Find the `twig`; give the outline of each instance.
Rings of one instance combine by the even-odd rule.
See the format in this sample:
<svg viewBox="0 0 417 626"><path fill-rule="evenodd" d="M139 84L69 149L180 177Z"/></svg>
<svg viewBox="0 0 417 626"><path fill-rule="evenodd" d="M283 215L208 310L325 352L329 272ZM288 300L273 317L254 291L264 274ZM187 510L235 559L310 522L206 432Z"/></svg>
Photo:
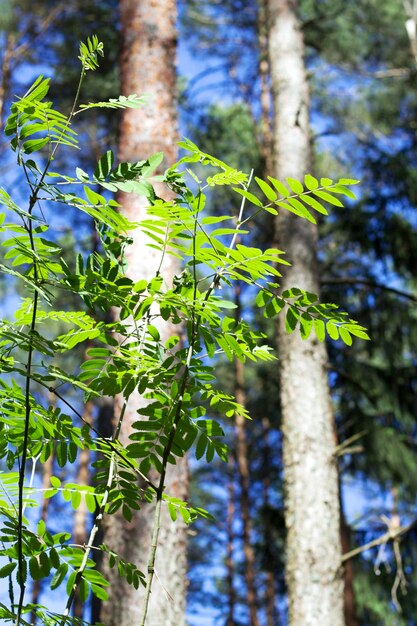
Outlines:
<svg viewBox="0 0 417 626"><path fill-rule="evenodd" d="M73 586L67 600L66 606L60 626L65 626L76 593L86 567L89 556L94 546L94 542L102 521L105 510L111 489L115 472L116 464L116 455L113 451L111 458L106 486L102 502L90 533L88 541L84 548L85 550L83 559L77 571ZM114 440L118 439L127 404L125 403L122 408L120 416L113 438Z"/></svg>
<svg viewBox="0 0 417 626"><path fill-rule="evenodd" d="M196 318L194 305L191 323L190 341L180 387L172 406L175 407L175 415L162 458L162 468L158 487L156 493L156 505L152 535L152 539L148 564L148 577L146 586L143 610L139 626L145 626L151 593L153 579L155 571L155 563L160 527L163 492L168 462L177 429L182 416L182 407L184 395L188 381L191 363L202 315L202 311ZM193 266L194 282L193 303L197 300L198 287L195 258L196 254L195 242L198 223L199 205L195 214L193 244ZM229 246L229 251L225 258L230 258L230 253L236 244L238 236L238 231L243 221L243 215L246 198L242 197L235 233ZM213 292L218 286L226 269L222 267L215 275L205 295L203 302L203 309ZM248 180L247 188L249 187L253 174L253 169Z"/></svg>
<svg viewBox="0 0 417 626"><path fill-rule="evenodd" d="M417 303L417 295L395 288L380 284L371 280L363 278L351 278L347 277L345 278L323 278L320 282L321 285L360 285L365 286L382 291L388 292L410 300Z"/></svg>
<svg viewBox="0 0 417 626"><path fill-rule="evenodd" d="M341 561L344 563L349 560L358 555L372 548L396 539L402 536L408 532L417 525L417 518L409 524L401 527L395 530L389 530L385 533L379 537L342 555Z"/></svg>

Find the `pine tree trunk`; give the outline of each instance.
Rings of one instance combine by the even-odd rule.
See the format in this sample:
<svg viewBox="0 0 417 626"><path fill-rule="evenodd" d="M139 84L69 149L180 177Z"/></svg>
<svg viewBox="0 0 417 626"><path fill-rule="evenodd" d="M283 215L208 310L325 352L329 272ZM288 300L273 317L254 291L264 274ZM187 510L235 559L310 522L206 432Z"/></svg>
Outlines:
<svg viewBox="0 0 417 626"><path fill-rule="evenodd" d="M357 616L356 605L353 582L353 575L354 577L352 559L349 559L344 566L344 606L345 626L360 626ZM351 547L349 527L344 516L343 508L341 508L341 541L343 554L349 552Z"/></svg>
<svg viewBox="0 0 417 626"><path fill-rule="evenodd" d="M261 153L263 158L264 168L264 177L271 174L273 169L272 158L272 140L271 117L271 112L270 89L269 85L270 71L268 51L268 27L267 4L266 0L258 0L258 25L259 67L260 85L261 123L262 132L261 145Z"/></svg>
<svg viewBox="0 0 417 626"><path fill-rule="evenodd" d="M1 65L0 97L0 128L2 128L4 123L5 102L9 88L11 69L11 62L13 55L13 50L15 43L15 36L11 33L6 33Z"/></svg>
<svg viewBox="0 0 417 626"><path fill-rule="evenodd" d="M250 511L249 478L248 449L245 428L245 418L237 414L235 420L236 442L236 457L238 472L240 495L240 503L243 537L244 569L244 573L246 585L246 601L249 612L249 622L250 626L259 626L259 621L257 613L256 581L255 566L255 555L251 540L251 520ZM244 378L243 363L237 360L235 362L235 396L237 401L244 407L245 405Z"/></svg>
<svg viewBox="0 0 417 626"><path fill-rule="evenodd" d="M325 346L313 338L303 342L297 332L287 336L285 329L285 320L280 315L278 329L281 388L284 478L286 504L287 550L286 575L290 626L342 626L344 622L337 467L332 422L332 410L326 370L327 356ZM274 175L281 180L290 177L302 179L310 166L309 115L309 96L304 59L304 46L302 33L296 12L298 3L290 0L269 0L269 49L274 107ZM316 255L317 231L314 225L283 210L277 221L277 244L287 251L287 257L293 265L281 280L281 288L297 287L318 293L318 281Z"/></svg>
<svg viewBox="0 0 417 626"><path fill-rule="evenodd" d="M80 504L74 513L73 534L73 540L76 545L81 546L87 544L87 536L88 510L86 504L85 496L83 494ZM78 469L77 473L76 484L80 486L87 486L90 481L90 450L86 448L80 451L78 462ZM80 598L79 589L74 598L73 607L73 616L82 619L84 615L84 601ZM83 419L84 423L92 424L93 418L92 419L93 402L91 400L85 404L83 415Z"/></svg>
<svg viewBox="0 0 417 626"><path fill-rule="evenodd" d="M266 626L276 626L275 613L275 605L274 557L272 545L273 540L271 524L270 506L270 494L271 450L269 442L269 437L271 424L268 417L262 417L262 424L263 454L263 473L262 488L264 515L263 532L264 536L263 539L265 546L265 565L266 569L265 592L264 600L266 612Z"/></svg>
<svg viewBox="0 0 417 626"><path fill-rule="evenodd" d="M236 595L234 584L235 571L234 564L234 540L235 538L233 524L234 526L235 508L235 481L234 462L233 455L230 455L228 465L229 463L228 497L226 526L227 530L227 551L226 558L227 582L228 612L226 626L235 626L235 621L234 617L235 613Z"/></svg>
<svg viewBox="0 0 417 626"><path fill-rule="evenodd" d="M255 555L251 539L250 491L249 476L248 447L245 426L246 419L240 415L236 415L235 420L236 446L236 462L238 473L240 496L240 508L242 524L244 563L244 574L246 585L246 601L249 612L250 626L259 626L257 611L256 576L255 569ZM234 395L241 406L246 407L246 400L244 374L244 364L236 358L234 362L235 386ZM235 318L238 322L241 316L240 285L237 281L234 286Z"/></svg>
<svg viewBox="0 0 417 626"><path fill-rule="evenodd" d="M152 102L142 109L124 111L120 128L119 161L134 161L145 158L158 151L165 152L164 168L175 160L177 135L176 95L176 5L174 0L120 0L122 30L121 89L123 94L151 94ZM172 522L164 508L155 568L155 576L146 626L182 626L185 622L186 560L186 531L182 521ZM146 574L153 520L153 507L145 504L130 523L118 515L110 517L104 525L104 543L127 560L133 562ZM110 583L110 599L102 605L101 620L108 626L136 626L140 619L144 594L143 587L137 591L103 563L103 570ZM159 267L160 254L145 246L145 238L137 231L128 253L128 275L137 280L141 278L150 279ZM182 459L168 469L166 490L170 495L183 499L187 497L188 475L186 461ZM120 194L118 198L124 213L132 221L143 217L147 202L130 194ZM144 401L137 393L132 395L126 412L121 440L126 444L131 424L138 417L136 411ZM162 269L163 276L171 276L178 271L176 263L168 256ZM169 336L169 327L160 328L162 341ZM116 420L121 408L121 398L115 405ZM168 199L166 193L158 189L158 194Z"/></svg>

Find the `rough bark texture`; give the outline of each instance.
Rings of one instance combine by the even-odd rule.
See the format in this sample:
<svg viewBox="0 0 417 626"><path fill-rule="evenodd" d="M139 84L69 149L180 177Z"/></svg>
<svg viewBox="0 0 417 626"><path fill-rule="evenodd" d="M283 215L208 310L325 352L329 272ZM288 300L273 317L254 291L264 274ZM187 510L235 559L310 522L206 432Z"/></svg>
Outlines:
<svg viewBox="0 0 417 626"><path fill-rule="evenodd" d="M248 450L245 428L246 426L244 417L237 415L235 420L236 442L236 455L240 493L240 502L243 537L244 567L244 573L246 585L246 601L249 612L250 620L249 622L250 626L259 626L259 621L257 613L256 581L255 564L255 555L251 540L251 521L250 512L249 479ZM245 407L246 401L244 387L244 364L236 359L235 364L235 396L238 403Z"/></svg>
<svg viewBox="0 0 417 626"><path fill-rule="evenodd" d="M353 583L354 577L352 559L349 559L344 566L344 606L345 626L360 626L359 621L357 617L355 596ZM343 553L347 553L351 549L350 530L344 515L343 508L341 508L341 540Z"/></svg>
<svg viewBox="0 0 417 626"><path fill-rule="evenodd" d="M285 329L285 320L280 316L278 329L280 362L283 451L286 503L285 518L288 536L286 575L290 626L342 626L344 622L337 467L334 452L333 421L326 369L327 357L325 347L314 339L302 341L297 332L287 336ZM268 0L269 28L269 48L274 107L274 175L282 180L288 177L302 179L309 168L309 97L304 60L303 38L296 12L298 4L289 0ZM287 251L287 257L293 264L281 281L282 289L297 287L318 293L318 282L316 256L317 231L315 226L283 210L277 221L277 243Z"/></svg>
<svg viewBox="0 0 417 626"><path fill-rule="evenodd" d="M274 558L272 546L273 542L270 511L270 494L271 450L269 442L270 425L270 421L268 417L262 417L262 424L263 454L263 477L262 484L263 506L265 511L264 520L264 531L266 578L265 585L265 595L264 600L266 612L266 626L276 626L278 623L275 618L275 591L274 568Z"/></svg>
<svg viewBox="0 0 417 626"><path fill-rule="evenodd" d="M74 513L73 534L73 540L76 545L81 546L85 545L88 539L87 535L88 511L86 504L85 496L83 494L80 504ZM78 486L87 486L90 482L90 450L87 448L80 451L78 462L78 468L76 482ZM73 608L73 615L82 619L84 612L84 603L80 597L79 591L74 597ZM93 402L89 401L84 408L83 418L86 423L92 424L92 418Z"/></svg>
<svg viewBox="0 0 417 626"><path fill-rule="evenodd" d="M119 149L119 161L143 159L158 151L165 152L164 167L176 159L177 126L175 93L176 29L176 8L174 0L120 0L123 48L121 58L121 89L123 94L149 94L153 99L148 106L138 110L127 109L123 114L120 128ZM182 626L185 622L186 560L186 530L181 520L173 524L164 508L155 569L155 577L146 626ZM146 504L130 523L118 516L113 516L104 524L104 542L127 560L133 562L146 574L154 513L153 507ZM137 591L103 564L103 569L110 582L110 599L102 605L101 620L108 626L132 626L139 623L144 595L143 587ZM153 277L160 260L160 255L146 246L143 236L135 232L134 242L128 253L128 274L136 280ZM184 499L187 495L188 475L185 459L168 468L166 490L170 495ZM141 198L121 193L118 198L124 213L131 221L143 217L146 204ZM145 401L136 394L130 400L125 416L121 440L126 441L130 431L130 424L139 417L135 410ZM176 263L168 256L162 270L163 276L172 275L177 271ZM169 328L160 329L162 339L168 336ZM121 399L115 406L116 418L120 409Z"/></svg>
<svg viewBox="0 0 417 626"><path fill-rule="evenodd" d="M259 621L257 611L256 578L255 567L255 555L251 540L250 492L249 475L248 448L245 427L245 418L237 413L235 420L236 446L236 462L238 473L240 496L240 503L242 526L244 561L244 573L246 585L246 602L249 612L250 626L259 626ZM236 358L234 362L235 386L234 392L237 401L241 406L246 407L246 400L244 374L244 364ZM236 320L240 320L240 283L235 283L235 290Z"/></svg>
<svg viewBox="0 0 417 626"><path fill-rule="evenodd" d="M226 557L227 583L228 609L228 614L226 622L226 626L235 626L235 616L236 596L234 585L235 570L234 565L234 542L235 536L233 527L235 514L235 492L234 469L234 461L231 454L229 460L228 502L227 509L227 553Z"/></svg>
<svg viewBox="0 0 417 626"><path fill-rule="evenodd" d="M273 174L272 151L271 105L270 96L270 89L269 85L270 71L268 51L268 25L267 4L266 0L258 0L258 34L259 56L259 70L261 89L260 95L261 111L261 119L262 135L261 152L264 164L264 176Z"/></svg>
<svg viewBox="0 0 417 626"><path fill-rule="evenodd" d="M5 102L9 87L11 70L11 63L15 41L15 37L11 33L7 33L5 43L2 59L0 90L0 128L2 128L4 123L4 116Z"/></svg>

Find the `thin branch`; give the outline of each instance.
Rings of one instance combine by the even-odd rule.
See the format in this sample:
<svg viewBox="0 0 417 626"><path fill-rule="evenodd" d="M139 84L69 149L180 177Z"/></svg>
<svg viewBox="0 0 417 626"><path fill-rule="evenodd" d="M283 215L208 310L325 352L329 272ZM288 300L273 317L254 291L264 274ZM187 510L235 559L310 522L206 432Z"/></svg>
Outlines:
<svg viewBox="0 0 417 626"><path fill-rule="evenodd" d="M168 463L178 426L181 420L183 400L189 378L191 363L194 352L202 315L202 312L196 316L194 303L192 316L188 351L181 382L178 392L173 401L172 408L176 410L162 457L161 466L162 466L159 483L156 493L156 506L152 534L152 539L148 563L148 576L142 614L139 626L145 626L151 593L153 579L155 572L155 561L159 535L162 503L164 486ZM199 205L195 214L193 240L193 269L194 281L193 302L197 302L198 288L196 260L196 236L198 225ZM230 253L235 246L238 238L238 231L243 221L243 215L246 199L242 197L235 233L230 244L226 259L230 257ZM204 297L203 306L207 303L212 293L218 286L225 272L225 268L221 268L216 274ZM248 180L246 189L249 187L253 174L253 169ZM199 203L202 198L199 194ZM169 420L170 414L166 419Z"/></svg>
<svg viewBox="0 0 417 626"><path fill-rule="evenodd" d="M369 279L363 278L346 277L344 278L328 278L324 277L320 282L321 285L359 285L390 293L417 303L417 295L411 293L397 288L387 286Z"/></svg>
<svg viewBox="0 0 417 626"><path fill-rule="evenodd" d="M347 453L347 450L350 449L350 445L360 439L370 431L364 429L362 432L356 433L350 437L346 439L337 446L334 453L337 456L341 456Z"/></svg>
<svg viewBox="0 0 417 626"><path fill-rule="evenodd" d="M106 486L102 501L94 522L88 541L84 548L84 555L81 563L77 571L74 582L67 600L66 606L60 626L65 626L79 585L87 565L88 559L91 552L94 547L94 542L101 524L112 486L116 467L116 456L113 451L111 458ZM113 436L113 440L117 440L119 436L126 408L126 401L121 411L120 417L115 432Z"/></svg>
<svg viewBox="0 0 417 626"><path fill-rule="evenodd" d="M372 548L396 539L406 534L412 529L417 526L417 518L409 524L396 529L391 529L389 530L379 537L342 555L341 561L344 563L349 560L362 553Z"/></svg>

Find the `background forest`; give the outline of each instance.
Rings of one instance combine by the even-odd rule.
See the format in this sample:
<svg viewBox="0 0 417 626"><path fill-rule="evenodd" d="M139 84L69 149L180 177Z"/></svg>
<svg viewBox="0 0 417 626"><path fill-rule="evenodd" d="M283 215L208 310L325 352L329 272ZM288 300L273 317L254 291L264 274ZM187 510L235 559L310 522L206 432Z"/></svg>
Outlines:
<svg viewBox="0 0 417 626"><path fill-rule="evenodd" d="M165 155L160 172L184 154L176 143L182 135L232 167L264 180L304 179L304 175L361 180L346 208L323 192L329 215L318 215L317 226L288 214L280 223L270 212L260 217L250 235L250 246L283 248L294 267L280 285L319 292L322 302L336 302L370 332L371 341L350 340L340 333L325 342L303 341L270 313L261 311L250 284L238 281L227 293L238 321L243 310L256 331L264 332L280 360L251 363L221 356L216 359L216 377L250 414L251 420L211 410L224 429L230 450L228 461L206 462L206 449L177 461L166 488L208 510L216 520L201 518L189 526L163 518L148 626L309 626L409 626L417 624L417 541L416 510L417 472L417 229L417 0L182 0L0 1L0 121L3 128L14 98L23 94L39 73L52 77L51 96L59 110L69 111L77 80L79 42L96 33L104 45L106 55L82 87L84 103L132 94L152 96L148 106L135 110L93 109L88 118L75 118L74 125L84 148L76 156L65 149L57 155L55 169L75 165L90 172L107 149L116 150L119 161L137 161L162 150ZM58 450L35 472L42 518L50 532L69 531L74 545L85 546L96 505L86 498L42 498L53 478L86 486L95 482L94 458L84 449L70 467L62 461ZM73 606L74 623L137 624L138 591L103 562L96 565L110 582L108 602L76 595ZM129 520L118 514L103 524L101 540L145 571L144 544L152 526L145 506ZM90 216L58 213L59 241L71 266L76 254L101 249ZM110 432L114 407L107 397L84 403L81 393L70 400L88 423L105 436ZM20 196L23 180L8 149L9 139L1 134L2 186ZM237 213L236 197L225 184L207 203L212 218ZM12 277L1 275L2 317L11 317L21 296ZM30 588L31 601L60 608L60 591L51 592L46 582L35 581ZM119 190L118 199L129 218L143 210L144 201ZM152 261L136 248L128 262L146 277ZM60 403L40 388L35 392L46 406ZM0 602L9 594L8 577L0 578ZM76 366L63 356L60 368L70 372ZM94 343L79 343L80 360ZM276 192L259 186L258 195ZM293 214L305 210L293 201Z"/></svg>

